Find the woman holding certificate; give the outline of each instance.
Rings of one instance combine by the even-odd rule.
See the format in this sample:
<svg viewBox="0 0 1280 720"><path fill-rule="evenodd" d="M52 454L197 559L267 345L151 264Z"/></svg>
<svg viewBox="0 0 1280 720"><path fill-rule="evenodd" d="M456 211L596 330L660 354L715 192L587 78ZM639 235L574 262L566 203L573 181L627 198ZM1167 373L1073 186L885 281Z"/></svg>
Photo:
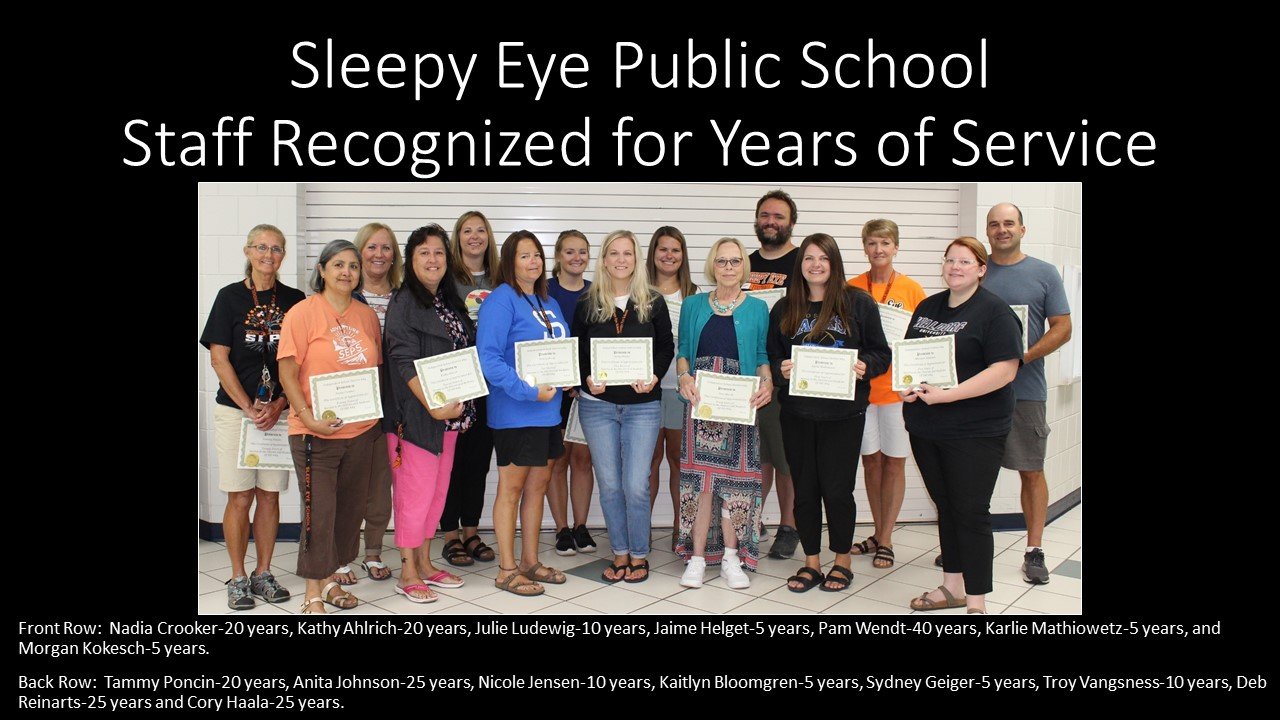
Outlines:
<svg viewBox="0 0 1280 720"><path fill-rule="evenodd" d="M363 279L362 297L378 316L380 326L385 329L386 314L394 291L401 287L402 259L397 239L390 227L382 223L372 222L363 226L356 234L355 245L360 256ZM377 582L391 577L391 571L381 559L382 543L392 512L392 477L390 469L375 462L371 478L364 523L365 554L363 567L369 578ZM336 571L334 578L342 584L353 584L354 578L347 566Z"/></svg>
<svg viewBox="0 0 1280 720"><path fill-rule="evenodd" d="M794 482L797 529L806 558L804 567L787 581L790 591L803 592L820 585L824 591L844 591L853 580L850 559L856 509L853 495L859 450L870 389L868 378L883 374L889 366L890 354L876 305L869 294L846 285L842 259L836 242L829 234L817 233L804 238L797 253L792 291L774 306L770 319L769 354L783 380L779 382L784 447ZM837 556L824 579L820 558L823 505L826 510L830 548Z"/></svg>
<svg viewBox="0 0 1280 720"><path fill-rule="evenodd" d="M904 343L894 348L894 382L905 400L904 415L914 457L939 514L939 533L943 562L943 585L912 600L909 607L921 611L966 607L969 613L986 613L985 594L992 590L992 561L994 546L989 507L1015 405L1012 383L1023 355L1021 326L1012 309L1002 299L981 287L988 259L984 246L972 237L960 237L947 246L942 275L949 289L925 299L914 312ZM937 353L929 346L937 344L946 352ZM947 360L938 364L934 356Z"/></svg>
<svg viewBox="0 0 1280 720"><path fill-rule="evenodd" d="M650 280L666 302L677 346L680 314L684 299L697 294L698 289L691 279L686 239L681 231L673 226L662 226L655 231L651 239L646 265ZM673 516L678 522L679 510L679 472L681 443L686 405L680 398L676 378L676 367L673 362L661 380L663 417L662 426L651 461L650 480L650 503L652 508L659 493L659 470L663 457L667 459L669 471L669 489L672 502ZM678 532L673 527L672 546L674 550Z"/></svg>
<svg viewBox="0 0 1280 720"><path fill-rule="evenodd" d="M496 554L477 534L484 503L485 486L493 454L493 435L487 421L488 397L474 399L477 418L471 429L460 436L457 443L448 494L441 521L444 536L443 557L449 564L458 567L472 566L476 561L492 562ZM499 260L492 229L486 216L477 210L462 213L455 223L451 252L451 271L457 291L473 323L477 322L479 308L494 286Z"/></svg>
<svg viewBox="0 0 1280 720"><path fill-rule="evenodd" d="M680 585L696 588L702 586L707 564L718 564L729 588L742 589L751 585L743 568L754 571L757 566L762 486L758 431L754 419L755 410L771 401L772 375L766 350L768 305L742 291L743 279L750 276L750 264L740 240L722 237L710 247L703 274L716 289L684 300L681 313L676 373L682 399L695 405L696 411L685 414L681 456L679 533L675 551L688 561ZM723 406L715 408L700 402L707 377L736 394L740 412L728 416Z"/></svg>
<svg viewBox="0 0 1280 720"><path fill-rule="evenodd" d="M573 322L573 335L578 338L579 362L583 379L579 394L579 417L584 433L593 450L593 463L614 560L601 576L608 582L641 583L649 578L649 535L651 528L649 477L650 462L661 424L661 390L658 386L659 375L664 374L675 353L668 310L662 296L650 287L634 234L622 229L609 234L604 240L596 270L597 281L577 304Z"/></svg>
<svg viewBox="0 0 1280 720"><path fill-rule="evenodd" d="M880 570L892 567L895 560L891 537L905 496L905 463L910 450L909 440L902 417L902 400L892 388L890 372L871 379L861 450L866 490L875 528L872 535L851 547L854 555L873 555L872 565ZM902 339L912 312L926 296L920 284L895 269L893 263L899 249L899 228L893 220L875 219L866 223L862 230L862 244L870 264L868 271L849 281L850 286L866 290L878 304L886 338L890 342Z"/></svg>
<svg viewBox="0 0 1280 720"><path fill-rule="evenodd" d="M554 462L547 492L548 503L557 527L555 551L561 556L571 556L579 552L595 552L596 546L585 524L589 512L594 482L590 451L587 445L577 442L565 442L565 453ZM583 277L589 262L589 244L584 234L577 230L567 230L559 234L555 248L555 262L548 285L548 294L555 299L563 311L571 316L579 299L593 285ZM561 405L561 429L567 428L572 405L578 393L574 390L563 393ZM569 504L572 503L573 525L568 524Z"/></svg>
<svg viewBox="0 0 1280 720"><path fill-rule="evenodd" d="M362 286L359 254L351 241L335 240L323 247L310 283L315 294L293 307L284 319L278 353L281 383L292 408L289 418L290 443L303 501L302 536L299 547L296 574L306 579L303 614L323 613L325 602L341 610L357 606L357 599L333 581L325 582L337 567L353 562L359 550L360 527L365 511L372 462L386 462L386 443L376 418L381 415L377 394L378 367L381 360L381 336L375 311L352 297Z"/></svg>
<svg viewBox="0 0 1280 720"><path fill-rule="evenodd" d="M215 443L219 465L219 489L229 494L222 525L232 565L227 583L229 608L244 611L255 607L254 596L268 603L285 602L290 596L269 571L279 524L279 493L288 486L287 470L239 469L238 446L247 419L261 433L274 429L287 400L276 384L279 373L276 356L281 324L286 312L304 299L303 293L280 282L278 272L285 256L286 244L281 230L265 223L250 230L244 248L245 278L219 290L199 342L210 351L212 365L220 381L214 409ZM250 509L257 503L253 516L256 568L250 577L245 566L250 527Z"/></svg>
<svg viewBox="0 0 1280 720"><path fill-rule="evenodd" d="M536 374L518 371L517 343L568 338L568 330L558 303L547 295L542 244L532 232L521 230L510 235L503 244L496 287L481 306L476 340L484 373L490 385L488 423L492 429L500 476L493 514L500 561L495 587L522 596L541 595L545 590L540 583L563 584L567 580L563 573L538 561L540 528L545 493L550 474L550 462L564 452L559 423L560 389L544 382L538 384ZM521 517L522 549L519 564L516 559L515 538L517 508ZM571 382L572 356L565 368L544 368L552 373L559 369L565 383Z"/></svg>
<svg viewBox="0 0 1280 720"><path fill-rule="evenodd" d="M396 591L414 603L431 603L438 599L429 586L456 588L464 584L460 578L434 566L430 557L430 543L444 509L457 439L477 421L474 400L448 402L435 410L431 407L414 361L472 347L475 343L475 329L456 290L449 266L448 233L437 224L417 228L410 236L404 252L409 260L403 288L393 296L388 309L385 329L389 401L385 410L384 427L394 485L395 541L401 552L402 568Z"/></svg>

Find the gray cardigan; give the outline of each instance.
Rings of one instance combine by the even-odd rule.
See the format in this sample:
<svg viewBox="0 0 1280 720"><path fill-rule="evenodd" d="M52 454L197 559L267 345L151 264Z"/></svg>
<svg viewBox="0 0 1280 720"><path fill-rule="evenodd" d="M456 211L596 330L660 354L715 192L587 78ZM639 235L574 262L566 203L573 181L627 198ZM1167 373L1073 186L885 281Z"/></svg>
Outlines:
<svg viewBox="0 0 1280 720"><path fill-rule="evenodd" d="M426 408L410 390L408 383L417 376L414 360L454 351L453 341L446 326L439 318L434 308L422 306L409 290L402 289L395 292L388 307L384 332L384 408L383 430L395 434L398 423L404 422L404 439L436 455L442 453L445 423L430 416ZM474 328L469 328L469 343L475 345Z"/></svg>

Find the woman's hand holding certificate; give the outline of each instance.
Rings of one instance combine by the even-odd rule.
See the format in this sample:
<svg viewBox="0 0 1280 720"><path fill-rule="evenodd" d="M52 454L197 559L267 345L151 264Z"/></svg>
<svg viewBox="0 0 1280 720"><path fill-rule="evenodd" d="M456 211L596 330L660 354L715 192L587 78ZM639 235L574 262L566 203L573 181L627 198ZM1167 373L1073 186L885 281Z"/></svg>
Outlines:
<svg viewBox="0 0 1280 720"><path fill-rule="evenodd" d="M379 384L378 367L310 376L311 397L313 412L317 420L328 422L340 419L344 422L353 422L376 419L383 417Z"/></svg>
<svg viewBox="0 0 1280 720"><path fill-rule="evenodd" d="M482 372L477 349L474 346L417 360L414 363L429 409L438 409L450 404L488 395L488 387Z"/></svg>
<svg viewBox="0 0 1280 720"><path fill-rule="evenodd" d="M692 410L694 418L702 421L723 422L747 425L755 425L756 409L751 400L759 387L761 378L756 375L745 376L701 371L696 374L695 383L698 401Z"/></svg>
<svg viewBox="0 0 1280 720"><path fill-rule="evenodd" d="M959 384L955 359L955 340L953 334L897 341L892 343L892 389L901 392L908 391L926 382L937 388L949 388Z"/></svg>

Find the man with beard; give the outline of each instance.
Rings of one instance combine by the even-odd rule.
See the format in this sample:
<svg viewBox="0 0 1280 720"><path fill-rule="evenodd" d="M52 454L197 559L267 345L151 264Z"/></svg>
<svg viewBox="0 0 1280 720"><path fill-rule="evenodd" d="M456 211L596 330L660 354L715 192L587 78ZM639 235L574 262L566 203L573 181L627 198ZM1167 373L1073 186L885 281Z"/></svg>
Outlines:
<svg viewBox="0 0 1280 720"><path fill-rule="evenodd" d="M757 202L754 229L761 247L749 256L751 271L749 290L762 290L787 287L795 266L797 248L792 241L792 233L798 214L794 200L784 191L780 189L768 192ZM770 489L776 485L782 520L768 556L775 559L791 559L800 539L795 527L793 482L783 449L779 406L776 387L772 401L756 412L760 435L760 457L763 481L763 500L767 500Z"/></svg>
<svg viewBox="0 0 1280 720"><path fill-rule="evenodd" d="M1017 401L1011 430L1006 442L1002 466L1019 472L1022 484L1021 499L1027 530L1027 543L1022 570L1026 583L1048 584L1049 576L1041 544L1047 513L1049 495L1044 467L1049 426L1046 421L1047 387L1043 359L1070 339L1072 330L1070 311L1062 280L1055 266L1022 253L1021 241L1026 232L1021 211L1011 203L1000 203L991 208L987 216L986 232L991 249L990 262L983 286L1011 305L1027 305L1027 349L1013 385Z"/></svg>

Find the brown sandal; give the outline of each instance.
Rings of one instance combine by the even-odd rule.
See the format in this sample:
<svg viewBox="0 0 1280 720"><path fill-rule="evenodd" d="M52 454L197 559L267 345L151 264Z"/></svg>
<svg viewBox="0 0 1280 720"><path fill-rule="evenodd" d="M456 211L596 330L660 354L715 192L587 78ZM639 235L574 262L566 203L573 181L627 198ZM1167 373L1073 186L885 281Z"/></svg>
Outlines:
<svg viewBox="0 0 1280 720"><path fill-rule="evenodd" d="M929 611L959 608L966 607L966 597L956 598L942 585L937 588L942 594L944 599L940 601L930 599L928 591L924 593L918 598L913 598L908 606L913 610L920 611Z"/></svg>
<svg viewBox="0 0 1280 720"><path fill-rule="evenodd" d="M465 567L474 565L475 561L467 550L463 546L462 542L455 538L446 542L442 551L442 557L451 565L458 567Z"/></svg>
<svg viewBox="0 0 1280 720"><path fill-rule="evenodd" d="M534 565L525 570L521 571L524 575L534 582L552 584L565 584L567 579L563 572L551 567L545 566L540 562L536 562ZM539 569L546 571L545 575L539 576L538 573Z"/></svg>
<svg viewBox="0 0 1280 720"><path fill-rule="evenodd" d="M494 560L496 556L492 548L486 545L477 534L466 539L462 544L464 551L469 553L475 560L479 560L485 562L490 562Z"/></svg>
<svg viewBox="0 0 1280 720"><path fill-rule="evenodd" d="M520 596L529 597L541 595L545 592L545 588L519 571L518 567L509 569L499 567L500 571L512 573L506 578L499 580L495 578L495 586L501 590ZM524 582L516 582L521 579Z"/></svg>

